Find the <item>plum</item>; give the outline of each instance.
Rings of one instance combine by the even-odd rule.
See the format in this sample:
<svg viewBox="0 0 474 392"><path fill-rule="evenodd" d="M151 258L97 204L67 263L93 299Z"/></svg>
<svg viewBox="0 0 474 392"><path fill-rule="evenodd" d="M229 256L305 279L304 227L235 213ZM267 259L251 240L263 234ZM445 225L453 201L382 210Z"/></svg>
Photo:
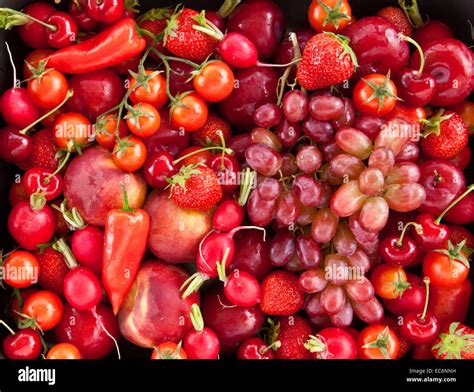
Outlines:
<svg viewBox="0 0 474 392"><path fill-rule="evenodd" d="M108 336L103 327L117 340L119 339L119 330L117 321L110 307L103 304L97 305L95 311L80 311L65 302L63 310L63 317L56 327L54 331L57 342L70 343L75 345L79 350L83 359L102 359L112 352L115 346L114 341Z"/></svg>
<svg viewBox="0 0 474 392"><path fill-rule="evenodd" d="M95 146L86 150L80 155L74 158L69 165L64 176L64 195L69 208L75 207L87 223L96 226L104 226L106 215L112 209L122 207L123 203L121 185L123 183L127 191L129 201L131 208L140 208L145 201L147 190L146 182L141 174L124 172L115 165L109 151L99 146Z"/></svg>
<svg viewBox="0 0 474 392"><path fill-rule="evenodd" d="M183 339L186 333L193 328L190 317L191 307L196 302L199 306L199 293L194 293L183 300L181 296L180 288L189 275L181 268L156 260L143 262L132 286L127 295L118 315L120 331L125 338L138 346L151 348L165 342L177 342Z"/></svg>
<svg viewBox="0 0 474 392"><path fill-rule="evenodd" d="M202 302L202 312L206 326L214 331L218 337L223 352L235 352L241 342L257 334L264 322L265 316L258 305L251 307L239 307L234 305L226 299L223 289L219 287L213 287L204 296Z"/></svg>
<svg viewBox="0 0 474 392"><path fill-rule="evenodd" d="M124 83L116 73L110 69L104 69L96 71L75 75L69 80L69 88L74 89L74 96L68 101L66 106L68 110L80 113L88 117L91 121L95 121L98 116L120 103L125 93Z"/></svg>
<svg viewBox="0 0 474 392"><path fill-rule="evenodd" d="M262 105L268 103L275 103L277 98L276 91L278 80L278 74L274 69L255 66L239 70L235 76L236 86L230 96L219 104L220 111L227 121L237 128L243 131L250 131L254 126L253 115L256 109Z"/></svg>
<svg viewBox="0 0 474 392"><path fill-rule="evenodd" d="M229 18L227 27L229 32L236 32L244 35L256 46L260 60L264 60L274 55L286 29L286 22L282 11L277 4L270 0L250 0L238 6Z"/></svg>
<svg viewBox="0 0 474 392"><path fill-rule="evenodd" d="M199 244L204 237L212 228L212 222L214 210L202 211L187 210L179 207L171 200L167 191L153 191L148 197L144 207L150 216L150 230L148 240L148 247L158 258L171 263L178 263L189 262L195 258L198 250Z"/></svg>

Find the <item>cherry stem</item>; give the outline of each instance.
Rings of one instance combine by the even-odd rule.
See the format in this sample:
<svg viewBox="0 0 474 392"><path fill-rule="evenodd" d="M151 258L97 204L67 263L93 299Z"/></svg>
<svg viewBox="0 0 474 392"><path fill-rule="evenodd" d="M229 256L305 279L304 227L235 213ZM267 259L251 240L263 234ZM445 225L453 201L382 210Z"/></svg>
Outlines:
<svg viewBox="0 0 474 392"><path fill-rule="evenodd" d="M233 229L229 232L229 235L232 236L236 233L241 230L252 229L263 231L263 236L264 242L266 239L266 232L265 228L260 227L256 226L240 226Z"/></svg>
<svg viewBox="0 0 474 392"><path fill-rule="evenodd" d="M220 17L224 19L228 17L235 9L241 2L241 0L225 0L217 12L217 13Z"/></svg>
<svg viewBox="0 0 474 392"><path fill-rule="evenodd" d="M228 154L233 154L233 150L224 147L216 146L211 146L209 147L204 147L198 150L194 151L191 152L173 161L173 165L175 165L189 157L201 152L211 150L218 150Z"/></svg>
<svg viewBox="0 0 474 392"><path fill-rule="evenodd" d="M424 277L423 281L425 285L426 295L424 307L423 312L420 318L420 319L422 322L424 321L428 310L429 300L429 290L430 278L428 277Z"/></svg>
<svg viewBox="0 0 474 392"><path fill-rule="evenodd" d="M59 238L52 246L52 248L62 254L65 260L65 262L69 269L73 269L77 267L78 263L72 251L68 245L67 244L64 238Z"/></svg>
<svg viewBox="0 0 474 392"><path fill-rule="evenodd" d="M410 226L414 226L417 233L421 235L423 232L422 226L417 223L413 222L408 222L403 228L400 236L396 243L397 247L401 248L403 245L403 241L405 234L407 230Z"/></svg>
<svg viewBox="0 0 474 392"><path fill-rule="evenodd" d="M44 22L32 16L10 8L0 8L0 13L4 12L5 13L9 14L12 16L19 16L26 20L27 19L35 22L54 32L55 31L57 30L57 27L53 25ZM17 24L19 23L13 25L23 25L27 23L25 23Z"/></svg>
<svg viewBox="0 0 474 392"><path fill-rule="evenodd" d="M410 37L406 36L401 33L397 34L401 39L414 45L418 52L420 57L420 66L418 70L418 78L421 78L424 69L425 61L424 55L423 51L421 47L415 40Z"/></svg>
<svg viewBox="0 0 474 392"><path fill-rule="evenodd" d="M26 127L22 129L19 133L24 135L25 134L33 127L54 113L59 109L74 95L74 92L71 88L67 93L64 99L61 103L41 117Z"/></svg>
<svg viewBox="0 0 474 392"><path fill-rule="evenodd" d="M16 334L14 330L5 322L2 320L0 320L0 324L4 326L10 333L11 335L15 335Z"/></svg>
<svg viewBox="0 0 474 392"><path fill-rule="evenodd" d="M68 150L57 169L47 177L44 180L45 184L48 184L52 178L60 172L65 166L69 159L71 155L71 152Z"/></svg>
<svg viewBox="0 0 474 392"><path fill-rule="evenodd" d="M460 201L472 191L474 190L474 184L472 184L467 187L465 191L448 206L438 217L435 221L435 223L439 225L442 219L448 211L452 208Z"/></svg>

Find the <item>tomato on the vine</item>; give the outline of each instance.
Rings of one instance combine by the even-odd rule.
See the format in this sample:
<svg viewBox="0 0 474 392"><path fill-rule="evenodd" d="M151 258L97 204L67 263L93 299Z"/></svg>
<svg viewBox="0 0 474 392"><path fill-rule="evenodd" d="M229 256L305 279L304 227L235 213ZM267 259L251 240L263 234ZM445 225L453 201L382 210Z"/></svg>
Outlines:
<svg viewBox="0 0 474 392"><path fill-rule="evenodd" d="M132 76L129 80L130 101L137 105L140 102L148 103L158 109L162 107L166 102L168 98L166 92L166 81L159 71L145 70L143 74L139 73Z"/></svg>
<svg viewBox="0 0 474 392"><path fill-rule="evenodd" d="M116 143L112 156L115 163L118 167L124 171L129 172L133 172L141 168L144 164L146 159L147 153L146 147L142 140L134 136L123 139Z"/></svg>
<svg viewBox="0 0 474 392"><path fill-rule="evenodd" d="M394 83L390 78L390 71L387 75L377 74L371 74L361 79L355 86L353 92L353 96L354 104L358 111L366 115L371 115L381 117L386 115L393 110L398 100L397 93L397 89Z"/></svg>
<svg viewBox="0 0 474 392"><path fill-rule="evenodd" d="M96 124L95 134L95 138L98 144L107 149L112 150L115 145L116 141L117 119L117 115L111 114L106 115L98 118ZM122 139L128 135L129 131L124 121L120 120L118 131L119 137Z"/></svg>
<svg viewBox="0 0 474 392"><path fill-rule="evenodd" d="M9 286L16 288L24 288L36 283L39 275L40 265L36 257L32 254L26 251L19 250L11 253L7 258L3 266L4 267L5 275L3 279Z"/></svg>
<svg viewBox="0 0 474 392"><path fill-rule="evenodd" d="M375 293L382 298L387 299L393 299L401 297L405 290L410 287L405 271L401 267L388 264L381 264L374 269L370 278L371 282L374 287Z"/></svg>
<svg viewBox="0 0 474 392"><path fill-rule="evenodd" d="M308 19L313 29L320 33L324 31L333 33L342 31L351 21L352 15L352 11L348 1L346 0L313 0L308 10Z"/></svg>
<svg viewBox="0 0 474 392"><path fill-rule="evenodd" d="M174 126L188 132L199 130L205 125L208 115L208 108L204 100L199 95L192 93L184 94L178 98L178 102L174 104L171 110L171 121Z"/></svg>
<svg viewBox="0 0 474 392"><path fill-rule="evenodd" d="M69 112L61 115L56 121L54 127L54 136L56 144L61 148L71 150L85 144L88 140L92 126L88 118L79 113L73 112Z"/></svg>
<svg viewBox="0 0 474 392"><path fill-rule="evenodd" d="M66 97L68 90L68 84L64 75L53 69L48 71L46 71L42 74L29 80L27 86L28 94L35 105L45 109L52 109L59 105Z"/></svg>
<svg viewBox="0 0 474 392"><path fill-rule="evenodd" d="M177 344L173 342L165 342L155 347L152 354L151 359L173 359L182 360L187 359L187 355L185 351L181 346L181 344Z"/></svg>
<svg viewBox="0 0 474 392"><path fill-rule="evenodd" d="M193 82L194 89L206 100L210 102L218 102L223 100L229 96L233 91L235 78L233 72L229 66L222 61L216 60L217 61L212 61L205 65L198 74L194 77Z"/></svg>
<svg viewBox="0 0 474 392"><path fill-rule="evenodd" d="M161 119L160 114L157 109L150 104L145 102L141 102L132 107L125 118L130 132L136 136L141 137L148 137L154 134L159 130L161 123Z"/></svg>
<svg viewBox="0 0 474 392"><path fill-rule="evenodd" d="M42 290L32 293L25 301L23 307L23 313L27 316L34 320L37 326L43 331L49 330L53 328L58 324L62 317L63 311L63 306L60 298L51 291Z"/></svg>
<svg viewBox="0 0 474 392"><path fill-rule="evenodd" d="M28 79L33 76L31 69L36 69L39 65L41 61L46 59L50 55L55 51L48 49L37 49L30 53L26 58L23 67L23 74L25 79Z"/></svg>
<svg viewBox="0 0 474 392"><path fill-rule="evenodd" d="M382 324L378 324L374 325L371 325L363 329L360 333L357 340L358 352L358 357L362 359L397 359L400 348L400 342L395 332L386 325Z"/></svg>

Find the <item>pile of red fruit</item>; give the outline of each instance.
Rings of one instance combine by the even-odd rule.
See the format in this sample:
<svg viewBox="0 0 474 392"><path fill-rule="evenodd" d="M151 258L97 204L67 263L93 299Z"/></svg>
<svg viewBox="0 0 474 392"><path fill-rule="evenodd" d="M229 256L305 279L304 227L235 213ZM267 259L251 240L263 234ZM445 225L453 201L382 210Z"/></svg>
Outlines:
<svg viewBox="0 0 474 392"><path fill-rule="evenodd" d="M474 246L474 235L464 226L474 222L474 185L467 184L464 173L472 155L467 140L474 127L474 103L467 101L474 86L474 54L441 20L423 21L415 1L381 9L376 16L354 17L348 0L313 0L307 12L311 28L290 30L280 7L271 0L226 0L218 11L192 9L182 5L140 12L136 0L70 0L60 10L45 2L33 2L21 11L0 7L0 29L13 29L33 51L25 58L21 76L14 70L14 83L1 97L0 159L15 166L7 228L15 244L1 255L2 278L11 296L9 318L0 321L10 333L3 339L3 355L10 359L61 358L97 359L115 355L129 357L123 339L149 350L144 354L155 359L216 359L227 355L242 359L393 359L402 357L451 359L474 357L474 331L465 324L471 293L469 257ZM15 52L5 45L14 69Z"/></svg>

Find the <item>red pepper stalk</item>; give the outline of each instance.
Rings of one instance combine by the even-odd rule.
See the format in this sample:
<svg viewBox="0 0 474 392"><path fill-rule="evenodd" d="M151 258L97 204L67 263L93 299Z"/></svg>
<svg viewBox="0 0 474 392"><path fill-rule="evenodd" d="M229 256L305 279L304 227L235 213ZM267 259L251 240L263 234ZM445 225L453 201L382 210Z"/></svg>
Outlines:
<svg viewBox="0 0 474 392"><path fill-rule="evenodd" d="M72 74L78 74L97 70L119 64L140 54L146 48L146 41L138 32L134 19L127 17L119 21L112 26L93 37L83 42L74 45L68 46L54 53L48 57L48 67L53 68L61 72Z"/></svg>
<svg viewBox="0 0 474 392"><path fill-rule="evenodd" d="M111 210L108 214L105 227L102 280L111 302L114 314L117 314L119 309L137 274L141 261L146 249L146 245L150 222L148 213L141 209L134 209L130 208L126 191L122 184L123 198L123 208Z"/></svg>

